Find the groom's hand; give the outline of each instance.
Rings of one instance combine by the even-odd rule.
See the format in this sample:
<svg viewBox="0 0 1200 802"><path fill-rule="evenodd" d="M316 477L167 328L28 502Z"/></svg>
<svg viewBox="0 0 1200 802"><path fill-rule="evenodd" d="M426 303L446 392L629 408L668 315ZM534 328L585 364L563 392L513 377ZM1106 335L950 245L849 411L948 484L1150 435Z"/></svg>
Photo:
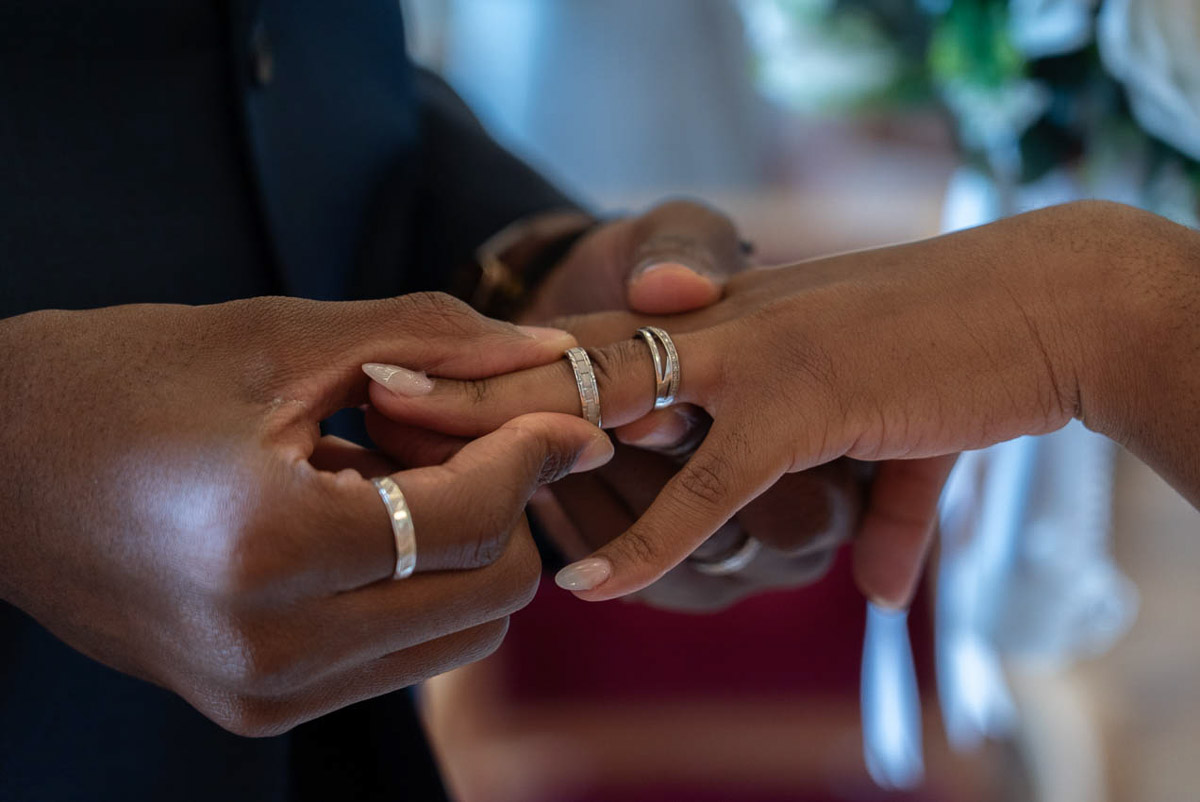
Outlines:
<svg viewBox="0 0 1200 802"><path fill-rule="evenodd" d="M371 302L332 304L267 297L207 307L140 305L84 312L40 312L0 321L0 507L0 594L74 647L101 662L169 688L221 725L241 734L268 735L357 701L393 690L490 653L504 635L507 616L529 600L541 569L521 514L536 486L609 459L612 445L599 430L572 416L540 414L521 417L464 447L446 464L405 472L379 455L319 434L318 422L340 408L366 402L365 362L394 362L443 375L479 377L556 360L573 339L559 332L531 336L514 326L485 319L446 296L423 295ZM406 495L417 533L417 574L394 581L395 549L385 507L368 477L391 474Z"/></svg>
<svg viewBox="0 0 1200 802"><path fill-rule="evenodd" d="M596 227L579 241L541 284L521 318L523 322L543 322L566 316L609 310L631 310L649 314L671 314L702 308L720 299L726 279L748 267L747 253L734 224L726 216L706 206L688 201L672 201L658 206L639 216L622 218Z"/></svg>

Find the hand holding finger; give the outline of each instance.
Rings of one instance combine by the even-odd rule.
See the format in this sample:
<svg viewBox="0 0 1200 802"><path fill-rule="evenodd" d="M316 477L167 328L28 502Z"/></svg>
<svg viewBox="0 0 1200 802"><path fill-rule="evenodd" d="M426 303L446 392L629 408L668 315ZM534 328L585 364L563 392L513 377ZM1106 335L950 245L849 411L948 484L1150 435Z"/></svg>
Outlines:
<svg viewBox="0 0 1200 802"><path fill-rule="evenodd" d="M535 412L512 419L495 431L463 445L443 464L399 472L391 477L401 489L418 535L416 571L466 570L489 564L504 548L504 538L518 520L530 496L540 486L577 471L592 470L612 457L612 444L603 433L576 417ZM368 584L391 576L396 552L377 491L368 482L339 476L328 501L347 515L345 530L355 533L356 543L342 543L342 549L362 555L363 568L357 584Z"/></svg>
<svg viewBox="0 0 1200 802"><path fill-rule="evenodd" d="M677 314L705 307L720 299L726 278L745 269L746 259L736 227L725 215L705 205L688 201L675 201L660 205L645 215L629 223L630 271L627 278L627 298L630 309L646 314L659 315Z"/></svg>

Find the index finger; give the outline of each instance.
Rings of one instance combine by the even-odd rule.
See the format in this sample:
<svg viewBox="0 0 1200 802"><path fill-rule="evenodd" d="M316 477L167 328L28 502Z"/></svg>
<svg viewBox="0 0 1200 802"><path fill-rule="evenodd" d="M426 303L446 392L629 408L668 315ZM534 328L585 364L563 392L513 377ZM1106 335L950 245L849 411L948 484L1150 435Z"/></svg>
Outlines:
<svg viewBox="0 0 1200 802"><path fill-rule="evenodd" d="M731 426L724 426L718 421L700 448L664 487L644 514L625 532L586 558L564 568L555 578L559 586L575 592L582 600L595 601L611 599L641 590L654 582L689 556L739 510L769 488L784 472L784 465L770 466L767 455L750 453L745 439Z"/></svg>

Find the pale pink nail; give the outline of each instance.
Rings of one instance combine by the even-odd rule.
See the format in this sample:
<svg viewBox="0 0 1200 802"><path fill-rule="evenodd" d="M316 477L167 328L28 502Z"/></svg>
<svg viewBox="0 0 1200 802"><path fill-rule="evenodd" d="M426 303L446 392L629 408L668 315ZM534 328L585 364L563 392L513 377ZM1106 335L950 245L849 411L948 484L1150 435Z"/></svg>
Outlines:
<svg viewBox="0 0 1200 802"><path fill-rule="evenodd" d="M410 397L424 396L432 392L434 388L434 381L423 372L417 372L398 366L375 363L362 364L362 369L366 375L390 391L398 395Z"/></svg>
<svg viewBox="0 0 1200 802"><path fill-rule="evenodd" d="M591 590L604 583L612 574L612 565L607 559L594 557L582 560L567 566L558 572L555 578L556 584L561 588L572 591L582 591Z"/></svg>

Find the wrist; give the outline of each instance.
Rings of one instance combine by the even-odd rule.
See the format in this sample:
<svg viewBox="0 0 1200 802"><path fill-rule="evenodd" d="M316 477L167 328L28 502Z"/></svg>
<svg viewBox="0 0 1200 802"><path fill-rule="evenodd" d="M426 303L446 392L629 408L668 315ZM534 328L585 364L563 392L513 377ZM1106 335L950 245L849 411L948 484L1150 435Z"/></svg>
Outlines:
<svg viewBox="0 0 1200 802"><path fill-rule="evenodd" d="M1122 444L1143 458L1162 447L1162 420L1186 413L1179 405L1195 399L1195 363L1200 344L1196 305L1200 300L1200 234L1148 212L1116 204L1081 203L1085 224L1073 239L1087 242L1083 260L1074 259L1071 270L1075 292L1067 314L1082 338L1075 365L1079 391L1076 416L1090 428Z"/></svg>

